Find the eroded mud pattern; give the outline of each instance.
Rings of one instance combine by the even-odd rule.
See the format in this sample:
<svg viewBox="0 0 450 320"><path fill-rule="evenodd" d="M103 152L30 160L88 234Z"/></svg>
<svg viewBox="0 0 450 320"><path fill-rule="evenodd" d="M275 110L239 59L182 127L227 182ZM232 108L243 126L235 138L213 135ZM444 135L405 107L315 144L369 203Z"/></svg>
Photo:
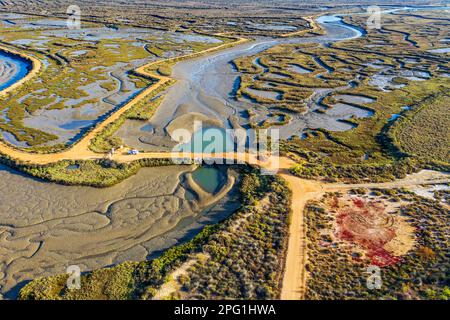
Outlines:
<svg viewBox="0 0 450 320"><path fill-rule="evenodd" d="M185 175L195 168L187 166L142 169L139 174L111 188L99 189L84 187L63 186L34 180L11 171L4 166L0 166L0 184L2 192L0 199L0 278L1 292L13 298L17 291L16 285L26 280L38 277L64 273L68 265L80 265L82 272L130 260L141 261L161 250L167 248L192 235L202 226L222 219L235 209L237 201L228 201L235 195L234 190L230 193L235 181L234 175L225 176L223 186L214 196L204 192L197 194L198 186L190 186Z"/></svg>

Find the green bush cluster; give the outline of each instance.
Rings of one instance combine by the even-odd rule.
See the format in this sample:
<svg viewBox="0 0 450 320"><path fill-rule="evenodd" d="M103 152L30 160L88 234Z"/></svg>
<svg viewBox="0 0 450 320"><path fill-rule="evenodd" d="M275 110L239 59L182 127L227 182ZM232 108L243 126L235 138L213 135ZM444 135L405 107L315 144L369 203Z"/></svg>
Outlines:
<svg viewBox="0 0 450 320"><path fill-rule="evenodd" d="M376 164L359 164L339 165L331 163L317 162L307 162L295 165L291 170L292 173L297 176L308 179L323 177L330 181L344 180L347 182L358 182L362 181L383 182L404 178L408 174L416 172L423 167L419 161L415 161L414 159L407 158L396 161Z"/></svg>
<svg viewBox="0 0 450 320"><path fill-rule="evenodd" d="M181 281L182 289L179 294L182 298L193 299L275 299L279 297L283 272L284 258L287 246L290 202L290 191L284 182L278 178L271 179L263 178L252 174L244 176L241 189L244 207L227 222L221 230L213 235L207 244L203 246L201 253L208 258L198 260Z"/></svg>
<svg viewBox="0 0 450 320"><path fill-rule="evenodd" d="M448 163L450 158L450 116L448 110L448 103L450 95L446 94L431 97L412 109L392 125L388 133L390 138L398 149L408 154L427 160L428 162L439 161Z"/></svg>
<svg viewBox="0 0 450 320"><path fill-rule="evenodd" d="M79 185L96 187L101 188L112 186L136 174L142 167L152 167L173 165L172 159L142 159L127 163L118 163L109 159L72 161L66 160L51 164L45 165L34 165L27 163L21 163L6 156L0 154L0 163L8 166L37 178L65 185Z"/></svg>

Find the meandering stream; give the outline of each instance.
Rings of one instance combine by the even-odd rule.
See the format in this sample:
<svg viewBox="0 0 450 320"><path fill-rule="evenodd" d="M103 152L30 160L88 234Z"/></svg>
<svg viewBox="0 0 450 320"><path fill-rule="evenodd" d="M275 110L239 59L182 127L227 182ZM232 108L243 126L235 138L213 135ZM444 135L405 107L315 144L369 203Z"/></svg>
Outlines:
<svg viewBox="0 0 450 320"><path fill-rule="evenodd" d="M317 20L326 31L325 35L307 38L262 38L212 54L180 62L174 66L172 75L178 81L165 92L164 100L149 123L153 129L152 132L138 132L134 131L136 143L134 146L146 150L164 150L170 147L173 143L166 130L171 121L187 113L198 113L221 122L224 128L234 128L236 124L232 124L232 119L236 119L240 126L246 121L242 116L247 109L259 109L250 101L236 101L232 94L240 75L232 66L231 61L244 56L252 56L279 44L315 43L320 44L357 38L362 36L363 32L359 28L351 26L343 22L341 18L333 16L323 16ZM313 113L309 113L305 115L295 115L290 123L280 128L280 138L288 138L294 133L299 133L307 127L324 127L337 130L346 130L352 127L341 122L335 116ZM129 135L120 137L126 139L128 144L132 140ZM132 131L127 129L126 134Z"/></svg>

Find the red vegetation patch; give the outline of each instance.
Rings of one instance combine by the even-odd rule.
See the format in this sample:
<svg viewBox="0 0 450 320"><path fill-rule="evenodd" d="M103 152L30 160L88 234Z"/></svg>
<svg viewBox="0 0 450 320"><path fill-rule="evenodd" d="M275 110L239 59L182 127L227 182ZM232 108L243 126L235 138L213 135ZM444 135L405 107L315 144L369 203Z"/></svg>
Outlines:
<svg viewBox="0 0 450 320"><path fill-rule="evenodd" d="M337 220L338 229L336 235L340 239L353 243L365 249L367 257L370 259L372 264L382 267L392 265L401 262L403 258L395 256L383 247L396 237L396 232L393 226L395 221L393 217L389 216L384 205L373 201L365 201L360 198L354 198L352 206L344 208L338 211Z"/></svg>
<svg viewBox="0 0 450 320"><path fill-rule="evenodd" d="M401 257L397 257L393 255L386 250L382 248L379 248L374 250L370 250L367 254L367 255L370 259L372 264L375 265L382 267L396 264L402 262L402 258Z"/></svg>

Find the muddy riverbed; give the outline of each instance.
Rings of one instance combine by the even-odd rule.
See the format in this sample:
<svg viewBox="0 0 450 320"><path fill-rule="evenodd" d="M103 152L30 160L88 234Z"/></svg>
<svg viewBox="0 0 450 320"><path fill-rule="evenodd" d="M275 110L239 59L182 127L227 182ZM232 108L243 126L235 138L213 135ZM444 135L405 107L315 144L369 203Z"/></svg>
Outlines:
<svg viewBox="0 0 450 320"><path fill-rule="evenodd" d="M80 29L67 29L65 19L33 19L29 17L23 16L15 19L10 18L14 27L19 30L35 30L28 32L20 32L16 39L6 41L13 45L33 50L46 51L50 42L59 41L64 42L66 38L84 45L90 42L93 47L98 46L102 50L108 51L112 55L119 53L122 45L127 45L130 49L132 58L127 58L113 63L99 59L97 64L91 66L89 73L94 72L100 76L98 81L89 81L84 78L76 78L80 85L76 87L80 94L75 97L68 97L67 93L63 93L37 90L31 91L17 102L22 103L29 97L45 100L49 100L48 104L31 113L27 113L24 119L24 126L46 132L54 135L59 138L48 143L50 145L71 142L75 142L88 129L103 119L109 112L122 106L144 90L144 84L138 84L131 71L158 58L148 51L148 46L155 45L162 43L170 47L173 43L173 49L169 49L162 54L162 58L179 55L190 52L187 44L213 44L219 44L223 41L211 36L160 31L146 28L127 27L119 28L110 28L102 26L89 24ZM0 90L23 78L29 72L30 66L26 65L27 61L0 52ZM96 52L88 49L76 50L76 46L72 49L59 50L58 54L68 59L82 59L84 55L91 55ZM28 146L19 141L10 133L0 131L0 135L10 143L22 147ZM61 68L76 77L79 69L73 67L69 64L65 64L63 59ZM49 56L41 56L44 71L53 72L54 65L48 63ZM10 121L6 116L8 109L1 109L4 121ZM0 13L0 19L9 18L9 14ZM8 39L5 35L0 32L0 40ZM65 107L53 107L60 104ZM183 49L176 49L179 44Z"/></svg>
<svg viewBox="0 0 450 320"><path fill-rule="evenodd" d="M223 219L238 208L236 186L237 174L225 168L206 168L197 169L191 174L195 168L191 166L177 166L140 169L139 174L111 188L101 189L86 187L64 186L35 180L17 173L0 165L0 184L2 192L0 198L0 293L9 298L14 298L20 288L28 280L38 277L64 273L68 265L79 265L82 271L86 271L126 261L141 261L153 256L159 252L195 235L204 225L214 223Z"/></svg>
<svg viewBox="0 0 450 320"><path fill-rule="evenodd" d="M187 113L200 113L212 119L219 120L222 128L234 128L238 126L245 126L246 119L241 116L248 108L256 111L260 109L258 105L249 101L236 101L231 94L240 74L234 70L230 62L238 57L254 55L278 44L314 42L318 44L355 38L362 35L361 31L343 23L340 18L334 17L327 19L323 18L319 21L327 31L327 35L310 38L297 38L283 39L259 38L254 41L209 55L177 63L173 69L173 77L177 79L177 83L168 89L161 105L149 122L140 124L129 122L124 125L129 129L118 132L118 136L126 141L128 145L145 150L157 150L161 146L160 150L165 150L173 144L167 130L173 121ZM349 129L348 125L343 125L338 118L327 114L319 114L311 112L303 115L294 115L291 121L280 129L281 138L288 138L296 134L300 134L305 128L324 128L332 130L338 130ZM142 129L146 124L152 127L151 132L130 128L134 125ZM275 93L268 98L278 99L279 95Z"/></svg>

